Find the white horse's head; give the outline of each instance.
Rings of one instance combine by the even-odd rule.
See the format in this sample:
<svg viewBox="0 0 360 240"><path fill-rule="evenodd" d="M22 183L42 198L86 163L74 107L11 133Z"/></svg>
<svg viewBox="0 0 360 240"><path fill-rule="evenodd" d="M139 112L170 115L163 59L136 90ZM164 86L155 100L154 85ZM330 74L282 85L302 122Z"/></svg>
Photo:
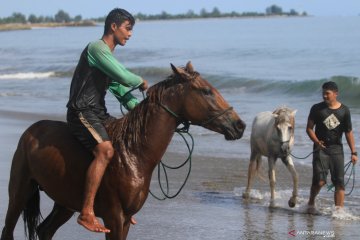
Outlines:
<svg viewBox="0 0 360 240"><path fill-rule="evenodd" d="M294 142L295 117L297 110L293 110L289 108L285 107L281 107L276 109L273 113L273 115L275 119L275 127L277 131L281 145L281 154L285 155L286 156L290 154L292 146L293 146Z"/></svg>

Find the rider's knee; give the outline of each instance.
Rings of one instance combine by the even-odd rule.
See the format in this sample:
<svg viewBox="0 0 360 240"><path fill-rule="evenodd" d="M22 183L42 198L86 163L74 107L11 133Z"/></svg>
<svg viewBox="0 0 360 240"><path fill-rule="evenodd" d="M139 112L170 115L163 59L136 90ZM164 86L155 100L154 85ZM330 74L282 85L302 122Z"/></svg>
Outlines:
<svg viewBox="0 0 360 240"><path fill-rule="evenodd" d="M110 162L113 157L114 153L114 149L111 143L105 142L98 144L94 151L94 153L96 157L100 157L104 160L108 162Z"/></svg>
<svg viewBox="0 0 360 240"><path fill-rule="evenodd" d="M104 153L106 160L110 161L113 157L114 153L114 150L112 146L108 148L107 148Z"/></svg>

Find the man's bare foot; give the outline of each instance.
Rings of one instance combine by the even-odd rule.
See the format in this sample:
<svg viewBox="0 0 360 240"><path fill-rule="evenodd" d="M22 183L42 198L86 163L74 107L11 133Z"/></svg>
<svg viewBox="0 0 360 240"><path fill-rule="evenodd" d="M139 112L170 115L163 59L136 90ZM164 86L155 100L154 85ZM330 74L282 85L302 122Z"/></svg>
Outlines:
<svg viewBox="0 0 360 240"><path fill-rule="evenodd" d="M306 210L307 213L313 215L321 215L321 212L316 209L314 205L308 205L307 209Z"/></svg>
<svg viewBox="0 0 360 240"><path fill-rule="evenodd" d="M101 224L100 223L94 215L90 214L86 215L84 214L80 214L77 220L78 223L90 231L95 232L105 233L109 233L110 231L110 230L106 228Z"/></svg>
<svg viewBox="0 0 360 240"><path fill-rule="evenodd" d="M138 223L137 222L134 217L131 217L130 222L133 226L134 225Z"/></svg>

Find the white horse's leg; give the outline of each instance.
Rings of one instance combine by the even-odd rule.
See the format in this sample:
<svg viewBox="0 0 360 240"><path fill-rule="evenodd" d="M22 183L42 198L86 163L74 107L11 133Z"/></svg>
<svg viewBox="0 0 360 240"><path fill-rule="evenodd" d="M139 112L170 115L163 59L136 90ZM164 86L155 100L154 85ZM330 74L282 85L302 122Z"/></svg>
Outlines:
<svg viewBox="0 0 360 240"><path fill-rule="evenodd" d="M261 155L253 153L251 153L250 161L248 169L248 180L246 189L244 193L243 194L243 198L248 199L250 196L251 186L253 178L254 173L256 172L257 164L259 164L258 159L259 157L260 159Z"/></svg>
<svg viewBox="0 0 360 240"><path fill-rule="evenodd" d="M292 175L293 183L293 191L292 196L289 201L288 203L291 208L295 206L296 204L298 192L298 176L294 166L292 158L289 156L288 155L286 164L287 168L291 174Z"/></svg>
<svg viewBox="0 0 360 240"><path fill-rule="evenodd" d="M271 194L270 206L272 207L276 204L274 204L275 194L275 186L276 182L275 169L275 160L277 160L273 157L269 157L268 160L269 169L268 170L270 186Z"/></svg>

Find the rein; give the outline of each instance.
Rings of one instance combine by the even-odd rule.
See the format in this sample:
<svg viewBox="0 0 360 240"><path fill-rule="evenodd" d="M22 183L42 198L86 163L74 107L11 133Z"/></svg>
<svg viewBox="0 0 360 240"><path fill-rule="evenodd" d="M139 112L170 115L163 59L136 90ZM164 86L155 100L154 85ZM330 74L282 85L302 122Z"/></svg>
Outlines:
<svg viewBox="0 0 360 240"><path fill-rule="evenodd" d="M230 107L224 110L211 118L200 124L202 126L204 126L208 124L214 120L221 116L227 112L233 110L233 108L231 105Z"/></svg>
<svg viewBox="0 0 360 240"><path fill-rule="evenodd" d="M219 113L207 120L201 123L199 123L200 126L204 126L210 123L216 119L220 117L226 113L227 112L233 110L233 108L231 105L229 108L225 109ZM165 105L164 105L161 103L159 103L162 108L164 109L173 116L178 119L180 119L180 116L174 112ZM188 121L184 121L182 122L185 126L189 125L193 124L192 123ZM184 124L185 123L187 124Z"/></svg>
<svg viewBox="0 0 360 240"><path fill-rule="evenodd" d="M183 124L183 128L176 128L175 131L177 133L181 136L185 143L187 147L189 154L187 158L183 163L178 166L171 166L166 164L161 160L158 165L158 183L162 193L164 197L159 197L154 194L149 189L149 193L156 199L159 200L163 200L175 198L181 191L187 182L190 175L192 163L192 155L194 147L194 140L193 136L189 133L190 123L189 121L184 121L180 123ZM189 163L188 171L184 181L176 193L170 196L169 189L169 181L167 171L168 169L172 170L176 170L181 168ZM178 115L166 106L161 103L160 102L160 106L177 119L181 119ZM166 190L165 190L161 181L161 167L164 173L166 185ZM185 135L184 137L185 133L192 140L190 145Z"/></svg>
<svg viewBox="0 0 360 240"><path fill-rule="evenodd" d="M190 175L191 169L191 165L192 155L194 147L194 140L192 136L189 132L190 122L188 121L184 121L180 123L184 126L181 128L176 128L175 131L177 133L182 137L185 143L188 150L189 154L187 158L183 163L178 166L171 166L166 164L161 160L158 165L158 181L161 191L164 196L163 198L158 197L149 190L149 192L154 198L158 200L162 200L174 198L179 194L187 182ZM181 168L187 164L189 162L189 167L188 172L185 179L183 183L178 190L174 195L169 195L169 181L167 171L168 169L172 170L176 170ZM160 106L166 110L169 114L173 116L177 119L180 119L180 117L166 106L160 103ZM166 189L165 191L163 185L161 182L161 167L164 173L166 185ZM131 89L127 92L121 97L123 98L128 94L137 89L139 87ZM189 144L188 139L183 135L187 134L190 139L192 144ZM120 105L120 109L123 115L125 115L122 108L122 105ZM145 100L145 95L142 90L143 98ZM226 112L219 115L220 116ZM212 120L214 119L209 119Z"/></svg>
<svg viewBox="0 0 360 240"><path fill-rule="evenodd" d="M159 197L154 194L153 194L150 189L149 192L155 199L159 200L163 200L175 198L181 191L187 182L190 175L192 163L191 161L192 159L192 155L194 147L194 140L192 136L188 131L189 131L189 125L184 125L184 127L175 129L177 130L174 131L179 134L183 139L186 145L189 152L189 154L187 158L183 163L178 166L172 166L165 164L162 159L158 165L158 183L162 193L164 197ZM184 181L176 193L172 195L170 195L169 190L169 181L167 171L168 169L172 170L176 170L181 168L187 164L188 162L189 164L188 171L187 173ZM166 190L165 190L161 181L161 167L163 171L164 172L166 185ZM191 141L190 145L188 141L184 134L186 134L190 137Z"/></svg>
<svg viewBox="0 0 360 240"><path fill-rule="evenodd" d="M189 133L189 129L192 122L186 120L181 122L183 126L182 128L178 128L174 131L182 137L187 147L189 154L187 158L183 163L176 167L170 166L166 164L162 161L158 164L158 183L162 193L164 197L160 198L154 194L149 190L149 192L152 196L158 200L162 200L174 198L179 194L187 182L190 175L192 162L191 163L194 146L194 140L193 136ZM169 184L167 171L168 169L172 170L181 168L189 163L188 171L185 179L183 183L175 194L171 195L169 193ZM198 125L204 126L208 124L224 114L229 111L233 109L233 107L230 107L217 114L213 117ZM164 110L177 119L180 119L180 116L173 111L165 105L161 103L159 104ZM161 167L164 173L166 185L166 191L161 182ZM188 141L184 135L185 135L186 133L191 140L191 145Z"/></svg>
<svg viewBox="0 0 360 240"><path fill-rule="evenodd" d="M181 191L187 182L190 175L192 162L191 163L194 146L194 138L189 132L190 125L192 124L189 120L184 120L179 123L184 127L174 129L176 130L174 131L181 136L185 143L188 150L189 154L187 158L183 163L178 166L172 166L165 164L162 159L158 165L158 183L162 193L164 197L159 197L154 194L149 189L149 193L158 200L162 200L175 198ZM169 181L167 171L168 169L173 170L179 169L185 166L188 162L189 165L188 170L184 181L176 193L170 196L169 189ZM227 112L232 110L233 108L231 105L230 107L218 113L214 116L207 120L199 124L200 126L204 126L210 123L223 115ZM164 110L177 119L181 120L181 117L162 103L158 103ZM161 181L161 168L164 173L166 185L166 190ZM138 88L133 88L124 94L123 98L128 94ZM120 109L123 115L125 115L122 108L122 105L120 105ZM188 140L185 136L186 135L190 138L191 144ZM145 97L144 92L142 92L144 99Z"/></svg>
<svg viewBox="0 0 360 240"><path fill-rule="evenodd" d="M134 90L139 89L139 85L138 87L133 88L128 91L121 97L120 96L120 101L122 104L122 101L125 97L127 95L134 91ZM124 105L120 104L120 110L123 115L125 115L125 114L122 107ZM143 96L143 99L145 99L145 95L144 91L141 91Z"/></svg>

